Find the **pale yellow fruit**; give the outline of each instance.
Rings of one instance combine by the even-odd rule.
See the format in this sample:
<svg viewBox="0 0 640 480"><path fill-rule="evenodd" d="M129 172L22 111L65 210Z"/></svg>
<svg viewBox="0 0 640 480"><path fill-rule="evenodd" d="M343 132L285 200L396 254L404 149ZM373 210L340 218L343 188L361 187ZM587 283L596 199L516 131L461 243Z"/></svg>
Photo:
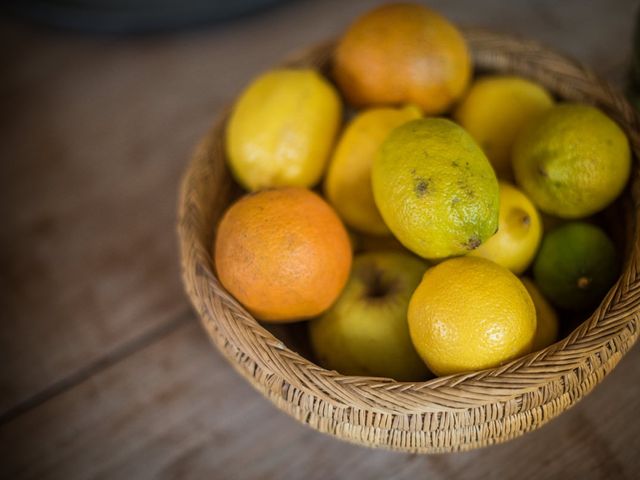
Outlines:
<svg viewBox="0 0 640 480"><path fill-rule="evenodd" d="M513 166L517 183L541 211L557 217L571 219L587 217L601 210L614 201L624 188L630 175L631 161L629 142L623 130L600 110L593 106L577 104L558 104L544 113L527 126L518 137L513 149Z"/></svg>
<svg viewBox="0 0 640 480"><path fill-rule="evenodd" d="M347 225L362 232L374 235L382 235L390 233L375 204L371 184L371 169L375 155L381 144L393 129L406 122L420 117L422 112L416 107L411 105L401 109L389 108L377 108L364 111L356 115L344 131L338 143L330 162L325 183L325 191L327 198Z"/></svg>
<svg viewBox="0 0 640 480"><path fill-rule="evenodd" d="M536 310L537 326L532 348L532 351L540 350L554 343L558 339L559 321L556 313L551 305L546 299L532 280L528 278L520 278L532 298Z"/></svg>
<svg viewBox="0 0 640 480"><path fill-rule="evenodd" d="M536 332L536 313L532 299L520 280L507 269L485 259L467 256L448 260L428 270L411 298L408 311L409 328L412 341L417 351L432 372L438 375L445 375L494 367L529 352Z"/></svg>
<svg viewBox="0 0 640 480"><path fill-rule="evenodd" d="M311 345L320 363L327 368L349 375L381 376L406 381L424 380L428 373L426 367L411 344L406 317L408 302L427 267L423 261L409 254L388 251L367 253L355 256L351 275L340 297L330 309L320 317L311 321L309 326Z"/></svg>
<svg viewBox="0 0 640 480"><path fill-rule="evenodd" d="M454 119L464 127L479 144L492 164L499 178L511 179L513 175L511 164L511 149L517 135L526 124L554 105L551 95L541 86L523 78L512 76L488 76L479 79L472 85L467 94L454 113Z"/></svg>
<svg viewBox="0 0 640 480"><path fill-rule="evenodd" d="M542 224L540 216L535 206L520 190L505 182L500 182L500 200L499 225L497 233L469 254L489 259L507 268L516 274L520 274L526 270L533 260L542 238Z"/></svg>
<svg viewBox="0 0 640 480"><path fill-rule="evenodd" d="M229 165L236 180L245 188L252 191L268 188L288 186L311 187L319 181L324 170L341 120L342 107L337 93L332 85L316 71L311 69L280 69L267 72L255 79L242 94L233 109L226 132L226 149Z"/></svg>

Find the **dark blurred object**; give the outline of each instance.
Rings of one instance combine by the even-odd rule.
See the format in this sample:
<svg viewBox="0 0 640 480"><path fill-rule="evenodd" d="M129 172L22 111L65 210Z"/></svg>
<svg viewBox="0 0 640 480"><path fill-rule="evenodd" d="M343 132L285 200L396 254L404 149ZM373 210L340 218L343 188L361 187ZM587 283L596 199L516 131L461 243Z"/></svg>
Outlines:
<svg viewBox="0 0 640 480"><path fill-rule="evenodd" d="M640 110L640 9L637 9L636 16L635 27L633 37L632 53L630 75L630 79L628 89L628 96L631 102L636 108L638 110Z"/></svg>
<svg viewBox="0 0 640 480"><path fill-rule="evenodd" d="M283 2L283 0L15 0L3 3L4 8L16 16L54 27L96 32L115 33L134 33L178 29L211 22L226 20Z"/></svg>

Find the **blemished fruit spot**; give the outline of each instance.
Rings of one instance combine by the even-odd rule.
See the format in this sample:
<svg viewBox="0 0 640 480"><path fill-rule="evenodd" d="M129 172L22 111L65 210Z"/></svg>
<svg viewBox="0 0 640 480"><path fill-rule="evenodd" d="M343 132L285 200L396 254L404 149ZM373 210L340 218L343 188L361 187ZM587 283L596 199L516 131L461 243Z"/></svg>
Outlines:
<svg viewBox="0 0 640 480"><path fill-rule="evenodd" d="M450 256L466 254L478 247L496 232L498 227L499 205L499 188L495 173L484 154L467 132L452 121L439 118L425 118L411 121L393 130L382 145L374 162L372 172L372 182L375 202L387 226L403 245L418 255L428 259L442 259Z"/></svg>
<svg viewBox="0 0 640 480"><path fill-rule="evenodd" d="M264 321L285 322L309 318L320 314L331 306L342 290L348 278L352 259L351 243L343 224L330 206L318 195L304 188L290 187L259 192L244 196L227 210L219 224L214 249L215 266L223 286L239 300L253 315Z"/></svg>

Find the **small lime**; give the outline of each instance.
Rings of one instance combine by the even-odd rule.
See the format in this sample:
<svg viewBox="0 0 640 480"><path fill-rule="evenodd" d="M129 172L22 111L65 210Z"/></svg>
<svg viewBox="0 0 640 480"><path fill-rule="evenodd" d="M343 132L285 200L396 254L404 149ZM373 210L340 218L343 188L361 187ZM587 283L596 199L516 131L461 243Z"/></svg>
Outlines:
<svg viewBox="0 0 640 480"><path fill-rule="evenodd" d="M614 245L607 235L598 227L582 222L571 222L555 229L545 236L533 267L535 280L545 296L556 306L570 310L579 310L591 308L598 304L615 281L618 270L618 261Z"/></svg>

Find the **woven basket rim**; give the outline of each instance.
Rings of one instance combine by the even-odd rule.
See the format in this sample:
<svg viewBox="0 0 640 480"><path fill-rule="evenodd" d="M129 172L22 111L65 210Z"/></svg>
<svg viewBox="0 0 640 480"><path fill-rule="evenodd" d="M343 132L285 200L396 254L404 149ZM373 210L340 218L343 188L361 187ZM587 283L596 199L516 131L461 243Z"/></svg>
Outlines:
<svg viewBox="0 0 640 480"><path fill-rule="evenodd" d="M475 28L465 28L463 32L472 49L476 65L482 69L516 73L537 80L563 99L595 103L618 121L627 134L634 154L634 165L630 190L633 213L633 241L620 277L596 311L567 337L542 350L511 361L500 367L436 378L421 382L400 382L384 378L347 376L324 369L289 349L255 320L219 283L213 269L208 245L203 245L199 238L203 228L213 229L214 225L205 225L197 206L197 165L211 160L209 149L222 133L228 112L223 113L197 150L184 176L179 199L178 229L181 252L183 281L190 298L212 340L240 373L281 408L291 413L288 403L304 411L293 416L312 424L309 415L318 413L319 407L313 402L322 402L327 417L351 409L395 415L474 411L489 405L501 406L516 398L520 403L529 401L527 394L551 391L541 405L559 398L567 388L567 379L576 377L582 385L593 371L606 368L608 372L637 340L640 305L640 234L639 230L640 178L637 162L640 152L639 118L622 94L585 67L530 40ZM307 61L327 62L334 42L329 41L290 57L284 64L299 65ZM592 385L588 382L582 388L582 395L592 388L599 380ZM393 446L383 441L370 441L372 445ZM403 427L395 426L389 431L402 431ZM482 421L474 420L469 425L478 426ZM510 412L505 411L500 419L506 418ZM293 389L298 397L291 399ZM318 429L328 431L320 425Z"/></svg>

